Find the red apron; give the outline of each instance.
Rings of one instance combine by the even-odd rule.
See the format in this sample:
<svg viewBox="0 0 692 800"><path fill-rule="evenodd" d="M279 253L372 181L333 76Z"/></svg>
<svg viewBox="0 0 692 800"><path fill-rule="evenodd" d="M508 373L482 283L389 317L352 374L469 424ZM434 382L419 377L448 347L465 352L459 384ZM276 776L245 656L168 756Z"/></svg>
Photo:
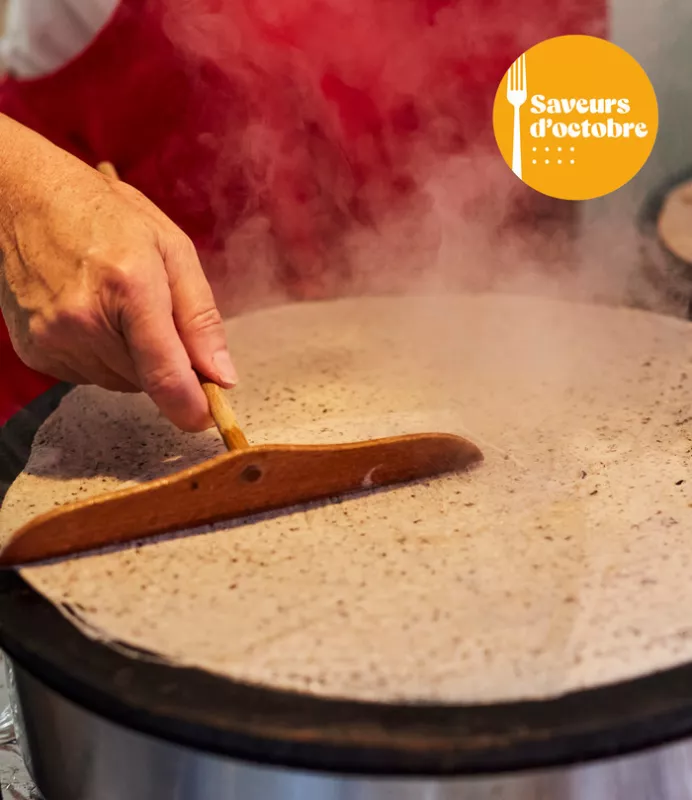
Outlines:
<svg viewBox="0 0 692 800"><path fill-rule="evenodd" d="M354 0L345 8L329 0L171 0L123 0L113 17L83 53L53 75L30 81L7 79L0 86L0 111L33 128L92 165L106 158L114 163L123 179L139 188L192 237L213 273L214 254L222 253L227 234L262 213L284 255L274 279L299 298L337 292L339 265L322 257L346 224L377 224L378 214L416 196L417 176L407 168L414 151L451 155L473 149L492 151L491 105L499 80L516 55L543 38L568 33L605 34L606 0L412 0ZM55 382L24 367L13 352L6 329L0 318L0 424ZM230 281L248 279L228 258L218 258ZM510 190L518 183L506 170Z"/></svg>

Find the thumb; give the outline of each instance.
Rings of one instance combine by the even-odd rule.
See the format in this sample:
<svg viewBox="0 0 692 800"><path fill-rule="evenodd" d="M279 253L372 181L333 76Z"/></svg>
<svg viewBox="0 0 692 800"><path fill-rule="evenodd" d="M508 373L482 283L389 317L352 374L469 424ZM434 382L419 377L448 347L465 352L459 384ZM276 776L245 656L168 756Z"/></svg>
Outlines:
<svg viewBox="0 0 692 800"><path fill-rule="evenodd" d="M189 239L181 235L181 240L166 248L164 259L169 279L173 309L173 316L181 339L186 349L193 367L200 373L224 387L232 388L239 380L227 346L223 322L215 302L211 288L205 276L195 249Z"/></svg>

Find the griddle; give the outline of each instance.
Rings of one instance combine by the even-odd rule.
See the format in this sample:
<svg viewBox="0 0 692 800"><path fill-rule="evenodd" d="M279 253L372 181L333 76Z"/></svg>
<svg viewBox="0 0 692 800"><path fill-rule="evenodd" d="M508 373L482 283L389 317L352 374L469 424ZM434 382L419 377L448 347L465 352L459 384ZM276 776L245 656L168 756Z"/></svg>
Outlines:
<svg viewBox="0 0 692 800"><path fill-rule="evenodd" d="M560 768L554 775L570 776L569 767L607 758L618 775L624 764L619 757L692 736L692 664L615 685L577 692L553 700L474 705L399 705L323 698L231 681L194 669L171 667L147 658L152 654L120 652L86 637L16 573L0 573L0 642L19 678L19 706L24 712L24 748L30 752L34 776L49 800L64 800L49 793L52 779L40 754L56 747L70 761L63 744L49 739L60 734L59 713L44 732L33 711L35 696L47 693L56 701L113 726L113 730L140 734L174 750L178 759L181 748L199 758L214 755L247 769L303 771L278 775L321 775L335 787L352 780L369 787L368 794L315 794L308 797L391 797L376 788L387 785L373 779L388 776L407 788L407 797L429 797L422 788L432 780L456 789L446 796L464 798L467 781L490 775L492 785L528 772L527 781L541 780L542 770ZM70 389L61 385L29 412L13 420L3 431L4 451L0 457L4 469L19 467L18 450L24 446L24 460L42 413L48 413ZM262 800L283 796L268 792ZM5 443L13 442L11 456Z"/></svg>
<svg viewBox="0 0 692 800"><path fill-rule="evenodd" d="M199 670L174 667L130 657L86 637L15 573L0 573L0 643L4 651L35 678L73 702L128 728L177 744L259 764L363 775L453 776L482 774L562 766L630 753L692 735L692 664L651 676L571 694L554 700L476 705L397 705L325 699L294 692L269 689L219 678Z"/></svg>

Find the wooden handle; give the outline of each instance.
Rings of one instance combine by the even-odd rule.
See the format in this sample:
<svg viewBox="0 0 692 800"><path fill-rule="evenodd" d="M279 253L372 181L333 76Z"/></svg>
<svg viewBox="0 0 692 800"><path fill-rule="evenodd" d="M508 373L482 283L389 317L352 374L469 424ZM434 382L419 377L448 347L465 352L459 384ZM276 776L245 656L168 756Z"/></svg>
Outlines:
<svg viewBox="0 0 692 800"><path fill-rule="evenodd" d="M102 162L97 165L97 170L101 173L117 180L119 180L119 178L116 170L112 163L108 162Z"/></svg>
<svg viewBox="0 0 692 800"><path fill-rule="evenodd" d="M200 377L200 382L207 398L212 417L229 452L245 449L251 446L239 426L232 408L224 390L217 384Z"/></svg>
<svg viewBox="0 0 692 800"><path fill-rule="evenodd" d="M248 441L239 426L229 401L221 387L199 375L201 384L209 404L210 412L226 446L229 451L245 449L250 446ZM99 172L119 181L117 171L111 162L100 162L96 168Z"/></svg>

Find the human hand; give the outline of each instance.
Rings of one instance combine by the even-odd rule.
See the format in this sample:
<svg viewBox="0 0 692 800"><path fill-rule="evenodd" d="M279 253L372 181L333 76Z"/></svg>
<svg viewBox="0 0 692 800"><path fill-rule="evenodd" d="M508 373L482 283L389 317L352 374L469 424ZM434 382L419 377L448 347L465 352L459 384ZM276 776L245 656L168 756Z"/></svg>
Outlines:
<svg viewBox="0 0 692 800"><path fill-rule="evenodd" d="M39 136L3 117L0 128L8 124L19 129L1 135L19 138L21 166L0 170L0 306L18 356L35 370L72 383L90 383L118 391L145 391L173 423L187 431L201 430L212 424L206 399L195 370L229 389L237 379L227 348L221 318L192 242L157 208L133 187L102 175Z"/></svg>

